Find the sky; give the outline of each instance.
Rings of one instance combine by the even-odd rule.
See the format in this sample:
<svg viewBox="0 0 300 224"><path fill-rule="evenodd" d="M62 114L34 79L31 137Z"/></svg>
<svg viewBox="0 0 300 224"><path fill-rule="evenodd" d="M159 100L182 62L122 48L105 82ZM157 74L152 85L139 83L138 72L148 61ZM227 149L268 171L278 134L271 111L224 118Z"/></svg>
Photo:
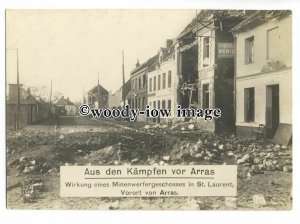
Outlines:
<svg viewBox="0 0 300 224"><path fill-rule="evenodd" d="M20 83L27 87L36 87L44 91L50 92L50 84L53 79L53 94L60 93L74 101L80 101L83 94L97 84L98 74L101 85L108 90L114 92L122 86L122 50L124 50L125 72L126 81L130 76L130 72L135 66L138 58L141 64L157 53L160 47L164 47L166 40L175 38L195 16L197 10L6 10L6 83L16 83L17 54L15 48L19 53L19 69Z"/></svg>

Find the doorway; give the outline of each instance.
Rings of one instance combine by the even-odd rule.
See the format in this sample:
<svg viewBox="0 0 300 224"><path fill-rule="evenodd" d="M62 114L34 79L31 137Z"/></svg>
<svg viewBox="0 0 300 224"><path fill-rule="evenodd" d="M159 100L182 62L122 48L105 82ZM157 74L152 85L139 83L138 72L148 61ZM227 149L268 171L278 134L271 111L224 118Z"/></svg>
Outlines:
<svg viewBox="0 0 300 224"><path fill-rule="evenodd" d="M275 85L268 85L266 88L266 137L269 138L273 138L278 127L279 123L279 85L277 84Z"/></svg>

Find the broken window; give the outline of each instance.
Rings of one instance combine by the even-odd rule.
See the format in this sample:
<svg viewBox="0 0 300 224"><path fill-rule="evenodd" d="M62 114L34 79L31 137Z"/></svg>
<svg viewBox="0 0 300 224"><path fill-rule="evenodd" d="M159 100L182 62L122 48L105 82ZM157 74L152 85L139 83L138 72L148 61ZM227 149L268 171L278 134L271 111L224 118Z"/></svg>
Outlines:
<svg viewBox="0 0 300 224"><path fill-rule="evenodd" d="M153 82L153 91L156 91L156 77L155 75Z"/></svg>
<svg viewBox="0 0 300 224"><path fill-rule="evenodd" d="M278 47L279 45L280 38L279 34L279 30L278 27L276 27L267 31L267 60L272 59L278 59L280 55L280 48Z"/></svg>
<svg viewBox="0 0 300 224"><path fill-rule="evenodd" d="M146 75L144 73L143 78L143 88L147 87L146 86Z"/></svg>
<svg viewBox="0 0 300 224"><path fill-rule="evenodd" d="M245 88L244 91L244 102L245 122L254 122L254 118L255 106L255 101L254 97L255 92L253 87L251 88Z"/></svg>
<svg viewBox="0 0 300 224"><path fill-rule="evenodd" d="M166 104L165 100L162 100L162 109L166 109Z"/></svg>
<svg viewBox="0 0 300 224"><path fill-rule="evenodd" d="M168 109L171 109L171 100L168 100Z"/></svg>
<svg viewBox="0 0 300 224"><path fill-rule="evenodd" d="M145 110L146 106L146 97L143 97L142 100L142 110Z"/></svg>
<svg viewBox="0 0 300 224"><path fill-rule="evenodd" d="M153 91L152 90L152 78L150 78L149 85L149 92Z"/></svg>
<svg viewBox="0 0 300 224"><path fill-rule="evenodd" d="M202 108L209 108L209 84L204 84L203 87L203 97L202 104Z"/></svg>
<svg viewBox="0 0 300 224"><path fill-rule="evenodd" d="M141 84L141 77L139 77L138 81L139 79L139 86L138 84L140 90L142 87L141 86L142 82Z"/></svg>
<svg viewBox="0 0 300 224"><path fill-rule="evenodd" d="M165 89L166 87L166 73L163 73L163 76L162 80L163 78L162 83L162 89Z"/></svg>
<svg viewBox="0 0 300 224"><path fill-rule="evenodd" d="M168 71L168 88L172 87L171 86L172 80L171 71Z"/></svg>
<svg viewBox="0 0 300 224"><path fill-rule="evenodd" d="M254 61L254 36L253 36L251 37L250 37L246 39L245 40L245 62L246 64L253 63Z"/></svg>
<svg viewBox="0 0 300 224"><path fill-rule="evenodd" d="M161 86L161 75L158 75L158 90L160 90Z"/></svg>
<svg viewBox="0 0 300 224"><path fill-rule="evenodd" d="M138 81L136 77L135 82L135 90L138 90Z"/></svg>
<svg viewBox="0 0 300 224"><path fill-rule="evenodd" d="M203 40L203 66L207 66L208 65L208 61L207 61L209 58L209 52L210 54L209 49L209 37L205 37Z"/></svg>

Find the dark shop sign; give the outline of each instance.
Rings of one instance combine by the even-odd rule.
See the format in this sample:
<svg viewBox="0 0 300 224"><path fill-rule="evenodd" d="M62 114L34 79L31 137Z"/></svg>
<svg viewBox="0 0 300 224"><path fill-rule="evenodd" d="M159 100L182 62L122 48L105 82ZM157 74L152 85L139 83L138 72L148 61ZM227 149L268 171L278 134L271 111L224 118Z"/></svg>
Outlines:
<svg viewBox="0 0 300 224"><path fill-rule="evenodd" d="M234 43L218 43L218 49L217 54L218 58L229 58L234 57Z"/></svg>

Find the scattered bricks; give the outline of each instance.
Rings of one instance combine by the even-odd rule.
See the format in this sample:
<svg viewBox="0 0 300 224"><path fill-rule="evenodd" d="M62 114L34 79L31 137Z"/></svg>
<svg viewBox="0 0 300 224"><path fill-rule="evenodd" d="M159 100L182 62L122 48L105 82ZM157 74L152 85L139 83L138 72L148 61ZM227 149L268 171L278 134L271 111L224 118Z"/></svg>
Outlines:
<svg viewBox="0 0 300 224"><path fill-rule="evenodd" d="M163 160L165 161L169 161L170 160L170 156L163 156Z"/></svg>
<svg viewBox="0 0 300 224"><path fill-rule="evenodd" d="M263 170L260 169L259 165L252 165L250 171L251 174L260 174L264 173Z"/></svg>
<svg viewBox="0 0 300 224"><path fill-rule="evenodd" d="M165 162L164 161L160 161L159 164L161 166L165 165Z"/></svg>
<svg viewBox="0 0 300 224"><path fill-rule="evenodd" d="M283 168L283 172L292 172L292 167L290 166L284 166Z"/></svg>
<svg viewBox="0 0 300 224"><path fill-rule="evenodd" d="M29 164L34 165L36 165L36 160L33 160L29 161Z"/></svg>
<svg viewBox="0 0 300 224"><path fill-rule="evenodd" d="M285 165L292 165L292 160L288 159L286 160L285 161Z"/></svg>
<svg viewBox="0 0 300 224"><path fill-rule="evenodd" d="M237 207L237 198L235 197L225 197L225 203L226 207L230 208L231 209L236 209Z"/></svg>
<svg viewBox="0 0 300 224"><path fill-rule="evenodd" d="M185 210L200 210L200 206L196 200L189 200L183 208Z"/></svg>
<svg viewBox="0 0 300 224"><path fill-rule="evenodd" d="M39 182L40 183L36 183L32 185L33 190L36 191L43 191L45 187L43 183Z"/></svg>
<svg viewBox="0 0 300 224"><path fill-rule="evenodd" d="M287 146L283 145L281 147L282 150L286 150L287 148Z"/></svg>
<svg viewBox="0 0 300 224"><path fill-rule="evenodd" d="M272 159L274 157L273 153L267 153L267 155L265 155L265 158L268 159Z"/></svg>
<svg viewBox="0 0 300 224"><path fill-rule="evenodd" d="M283 170L283 166L279 164L277 164L276 166L275 164L275 169L278 171L282 171Z"/></svg>
<svg viewBox="0 0 300 224"><path fill-rule="evenodd" d="M202 158L203 156L203 154L202 153L198 153L193 157L200 159L198 158Z"/></svg>
<svg viewBox="0 0 300 224"><path fill-rule="evenodd" d="M249 154L245 154L242 158L237 160L237 164L241 164L249 161L250 157L250 155Z"/></svg>
<svg viewBox="0 0 300 224"><path fill-rule="evenodd" d="M281 148L282 147L278 144L274 146L274 149L278 149L277 150Z"/></svg>
<svg viewBox="0 0 300 224"><path fill-rule="evenodd" d="M113 202L113 203L109 205L108 209L111 210L115 210L119 209L119 201L117 201Z"/></svg>
<svg viewBox="0 0 300 224"><path fill-rule="evenodd" d="M29 158L25 156L23 156L18 160L22 163L24 163L24 164L28 162Z"/></svg>
<svg viewBox="0 0 300 224"><path fill-rule="evenodd" d="M203 159L206 161L211 161L213 159L209 156L205 156Z"/></svg>
<svg viewBox="0 0 300 224"><path fill-rule="evenodd" d="M253 160L254 164L261 164L262 163L262 159L260 158L254 158L254 162Z"/></svg>
<svg viewBox="0 0 300 224"><path fill-rule="evenodd" d="M276 169L275 165L271 164L270 164L266 166L266 170L269 171L275 171Z"/></svg>
<svg viewBox="0 0 300 224"><path fill-rule="evenodd" d="M226 154L230 157L233 157L234 155L235 154L231 151L230 151Z"/></svg>
<svg viewBox="0 0 300 224"><path fill-rule="evenodd" d="M188 127L189 130L194 130L195 129L195 125L193 124L189 124Z"/></svg>
<svg viewBox="0 0 300 224"><path fill-rule="evenodd" d="M205 207L205 203L203 201L197 200L197 204L199 205L200 210L204 209Z"/></svg>
<svg viewBox="0 0 300 224"><path fill-rule="evenodd" d="M261 194L255 194L255 196L254 194L252 198L253 204L253 205L255 208L262 207L267 205L267 203L264 196Z"/></svg>
<svg viewBox="0 0 300 224"><path fill-rule="evenodd" d="M247 178L248 180L251 179L252 176L250 172L247 173Z"/></svg>
<svg viewBox="0 0 300 224"><path fill-rule="evenodd" d="M19 165L16 167L17 171L21 171L25 169L23 168L25 168L23 164L22 164L20 165Z"/></svg>
<svg viewBox="0 0 300 224"><path fill-rule="evenodd" d="M31 172L31 169L29 167L25 167L23 171L23 173L27 173Z"/></svg>
<svg viewBox="0 0 300 224"><path fill-rule="evenodd" d="M144 129L150 129L151 126L150 125L146 125L145 124Z"/></svg>
<svg viewBox="0 0 300 224"><path fill-rule="evenodd" d="M264 171L266 168L265 164L260 164L259 163L258 168L260 171Z"/></svg>

